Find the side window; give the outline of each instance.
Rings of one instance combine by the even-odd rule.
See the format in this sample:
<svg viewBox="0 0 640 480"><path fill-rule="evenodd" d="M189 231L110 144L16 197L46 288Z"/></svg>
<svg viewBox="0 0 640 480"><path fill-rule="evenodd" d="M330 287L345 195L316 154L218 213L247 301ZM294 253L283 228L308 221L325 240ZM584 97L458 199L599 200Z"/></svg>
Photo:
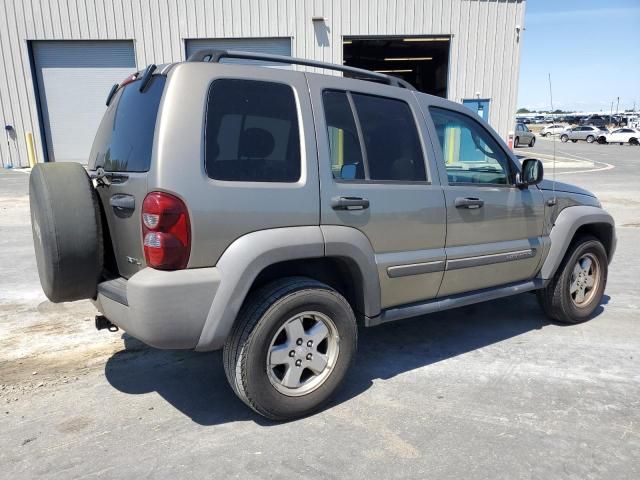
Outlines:
<svg viewBox="0 0 640 480"><path fill-rule="evenodd" d="M425 163L414 118L408 105L403 101L389 98L353 93L352 97L361 127L368 167L368 172L371 180L414 181L426 181Z"/></svg>
<svg viewBox="0 0 640 480"><path fill-rule="evenodd" d="M507 155L485 128L467 116L450 110L432 107L430 111L436 130L450 184L496 184L503 185L510 184L510 161Z"/></svg>
<svg viewBox="0 0 640 480"><path fill-rule="evenodd" d="M330 153L331 169L334 178L345 180L365 180L365 175L363 159L356 124L346 92L328 90L323 92L323 103L325 114Z"/></svg>
<svg viewBox="0 0 640 480"><path fill-rule="evenodd" d="M409 107L405 102L389 98L340 91L326 90L323 94L323 100L330 154L331 168L334 178L344 180L422 181L426 181L426 173L424 159L414 119Z"/></svg>
<svg viewBox="0 0 640 480"><path fill-rule="evenodd" d="M205 165L208 176L217 180L263 182L295 182L299 180L301 172L300 144L296 102L291 87L283 84L258 81L234 79L221 79L213 82L209 90L205 132Z"/></svg>

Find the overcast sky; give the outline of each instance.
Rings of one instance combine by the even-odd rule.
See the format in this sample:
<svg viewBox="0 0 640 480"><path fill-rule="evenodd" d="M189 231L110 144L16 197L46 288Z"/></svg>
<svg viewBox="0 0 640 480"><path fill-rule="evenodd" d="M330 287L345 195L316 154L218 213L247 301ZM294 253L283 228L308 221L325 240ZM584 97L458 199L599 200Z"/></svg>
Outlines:
<svg viewBox="0 0 640 480"><path fill-rule="evenodd" d="M549 109L549 97L548 74L551 73L553 89L554 108L566 110L597 111L610 112L612 99L616 110L616 97L620 96L620 110L633 108L634 101L640 110L640 0L526 0L525 29L522 40L518 108L525 107L532 110Z"/></svg>

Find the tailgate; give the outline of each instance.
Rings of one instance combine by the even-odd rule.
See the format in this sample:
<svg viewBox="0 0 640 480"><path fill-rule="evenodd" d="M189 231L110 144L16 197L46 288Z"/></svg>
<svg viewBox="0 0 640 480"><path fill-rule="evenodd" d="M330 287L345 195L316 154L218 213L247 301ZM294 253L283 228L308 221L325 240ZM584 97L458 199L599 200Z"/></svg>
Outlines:
<svg viewBox="0 0 640 480"><path fill-rule="evenodd" d="M89 169L94 174L99 169L104 169L106 185L100 185L97 189L105 214L111 243L119 275L128 278L145 266L142 238L141 217L142 204L147 193L147 177L152 161L156 122L160 103L166 79L163 75L154 75L144 89L140 92L141 80L130 81L119 88L109 104L96 135L89 160Z"/></svg>

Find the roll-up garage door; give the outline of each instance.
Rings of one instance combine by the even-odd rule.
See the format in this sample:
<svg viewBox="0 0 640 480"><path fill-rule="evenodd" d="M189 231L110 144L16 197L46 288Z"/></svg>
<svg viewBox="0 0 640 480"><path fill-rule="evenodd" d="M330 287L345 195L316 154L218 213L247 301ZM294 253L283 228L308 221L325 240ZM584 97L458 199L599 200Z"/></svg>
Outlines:
<svg viewBox="0 0 640 480"><path fill-rule="evenodd" d="M210 48L226 50L238 50L258 53L262 53L291 56L291 39L287 37L283 38L246 38L224 39L190 39L186 40L186 49L187 57L201 49L206 49ZM265 62L258 62L246 60L232 59L222 59L223 63L257 64L282 67L284 65Z"/></svg>
<svg viewBox="0 0 640 480"><path fill-rule="evenodd" d="M105 100L112 85L121 81L136 70L134 49L132 41L33 41L32 46L33 58L40 101L41 120L46 140L48 161L73 161L86 164L95 133L106 108Z"/></svg>

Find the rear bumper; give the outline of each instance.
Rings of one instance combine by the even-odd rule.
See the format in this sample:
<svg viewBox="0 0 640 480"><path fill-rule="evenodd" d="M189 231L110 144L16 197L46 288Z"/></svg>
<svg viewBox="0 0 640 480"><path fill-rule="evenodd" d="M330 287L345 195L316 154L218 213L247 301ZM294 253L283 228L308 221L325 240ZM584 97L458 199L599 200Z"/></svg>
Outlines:
<svg viewBox="0 0 640 480"><path fill-rule="evenodd" d="M197 345L217 290L220 284L220 274L218 268L189 269L176 271L163 271L146 268L133 275L129 280L120 278L99 284L96 306L110 321L134 337L154 347L166 349L192 349Z"/></svg>

